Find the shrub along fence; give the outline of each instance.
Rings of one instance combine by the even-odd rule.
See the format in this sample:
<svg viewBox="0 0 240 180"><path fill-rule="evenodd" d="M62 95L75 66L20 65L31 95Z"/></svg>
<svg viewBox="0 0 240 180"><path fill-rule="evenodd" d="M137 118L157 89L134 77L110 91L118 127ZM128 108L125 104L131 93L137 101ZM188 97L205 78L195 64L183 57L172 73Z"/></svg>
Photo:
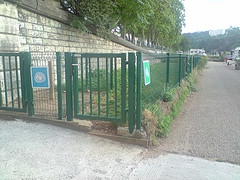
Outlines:
<svg viewBox="0 0 240 180"><path fill-rule="evenodd" d="M140 52L135 53L105 54L61 53L34 53L25 52L21 53L0 53L0 79L1 83L0 90L0 109L5 110L17 110L22 109L30 116L41 116L70 121L74 118L92 120L102 120L116 122L122 124L128 124L130 134L135 129L141 129L142 110L142 106L161 98L161 93L166 86L173 87L181 84L182 80L195 68L200 58L196 56L164 54L143 54ZM17 107L15 102L22 105ZM13 86L13 82L18 85Z"/></svg>
<svg viewBox="0 0 240 180"><path fill-rule="evenodd" d="M143 61L145 60L149 60L150 66L150 77L151 81L150 84L146 85L142 84L142 100L144 104L150 103L157 100L162 98L161 94L165 89L169 89L169 90L179 85L181 85L183 79L195 69L201 57L199 56L193 56L182 54L172 54L166 53L168 54L161 54L163 55L155 54L144 54L143 57Z"/></svg>

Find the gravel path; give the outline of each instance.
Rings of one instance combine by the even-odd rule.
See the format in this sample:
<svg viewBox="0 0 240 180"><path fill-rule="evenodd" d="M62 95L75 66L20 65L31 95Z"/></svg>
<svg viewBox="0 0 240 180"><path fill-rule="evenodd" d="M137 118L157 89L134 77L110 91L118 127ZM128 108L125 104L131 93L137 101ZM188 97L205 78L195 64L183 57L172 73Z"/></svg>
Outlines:
<svg viewBox="0 0 240 180"><path fill-rule="evenodd" d="M219 63L209 62L206 69L201 74L199 79L200 81L198 85L198 92L188 97L179 116L174 121L172 126L170 135L166 139L161 139L160 146L153 151L162 151L194 156L209 159L240 164L240 71L234 70L234 66L228 66L224 63Z"/></svg>

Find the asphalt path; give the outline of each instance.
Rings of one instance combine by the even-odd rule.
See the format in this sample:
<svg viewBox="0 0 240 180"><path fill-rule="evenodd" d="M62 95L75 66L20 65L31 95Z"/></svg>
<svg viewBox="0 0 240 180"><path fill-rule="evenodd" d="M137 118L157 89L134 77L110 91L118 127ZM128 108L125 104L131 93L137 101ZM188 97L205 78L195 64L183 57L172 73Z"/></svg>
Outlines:
<svg viewBox="0 0 240 180"><path fill-rule="evenodd" d="M208 62L207 68L203 70L199 78L198 88L198 92L194 93L188 97L179 116L174 121L172 126L170 135L165 139L161 139L160 146L155 151L162 151L199 157L201 157L222 162L228 162L238 164L240 164L240 71L234 69L234 66L228 66L224 63L220 62Z"/></svg>

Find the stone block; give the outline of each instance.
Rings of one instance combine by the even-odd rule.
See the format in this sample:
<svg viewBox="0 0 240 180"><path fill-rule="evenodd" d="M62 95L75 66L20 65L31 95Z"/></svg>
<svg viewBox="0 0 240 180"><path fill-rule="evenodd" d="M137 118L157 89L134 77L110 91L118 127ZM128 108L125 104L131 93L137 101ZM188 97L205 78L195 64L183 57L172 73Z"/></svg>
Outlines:
<svg viewBox="0 0 240 180"><path fill-rule="evenodd" d="M13 18L18 19L18 12L16 4L12 4L5 1L3 2L5 3L0 3L0 16L10 17Z"/></svg>
<svg viewBox="0 0 240 180"><path fill-rule="evenodd" d="M19 42L18 37L17 35L1 34L0 35L0 51L3 52L14 52L19 51Z"/></svg>
<svg viewBox="0 0 240 180"><path fill-rule="evenodd" d="M0 16L0 32L10 34L18 34L19 32L19 24L17 19L15 19L7 17Z"/></svg>
<svg viewBox="0 0 240 180"><path fill-rule="evenodd" d="M142 139L146 139L146 133L142 131L136 130L133 131L131 135L129 132L129 129L126 127L118 127L117 131L117 135L127 137Z"/></svg>

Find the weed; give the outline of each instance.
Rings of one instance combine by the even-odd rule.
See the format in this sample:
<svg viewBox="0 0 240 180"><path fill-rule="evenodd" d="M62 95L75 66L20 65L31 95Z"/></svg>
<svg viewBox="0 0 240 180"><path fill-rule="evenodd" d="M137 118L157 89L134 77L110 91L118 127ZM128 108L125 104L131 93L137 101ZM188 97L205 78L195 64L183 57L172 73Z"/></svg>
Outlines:
<svg viewBox="0 0 240 180"><path fill-rule="evenodd" d="M162 94L161 92L162 100L165 102L169 102L173 100L175 95L175 92L173 87L171 86L168 85L170 84L165 84L164 87Z"/></svg>

